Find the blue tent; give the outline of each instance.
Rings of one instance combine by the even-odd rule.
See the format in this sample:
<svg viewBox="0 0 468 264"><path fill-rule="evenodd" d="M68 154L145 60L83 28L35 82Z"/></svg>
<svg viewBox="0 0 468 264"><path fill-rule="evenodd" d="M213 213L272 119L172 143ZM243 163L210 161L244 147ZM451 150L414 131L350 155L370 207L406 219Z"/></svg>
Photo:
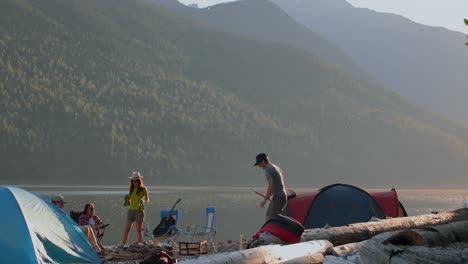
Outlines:
<svg viewBox="0 0 468 264"><path fill-rule="evenodd" d="M20 188L11 186L0 186L0 199L2 207L2 219L0 227L0 263L101 263L100 259L81 230L69 216L65 214L62 210L43 198L36 194Z"/></svg>

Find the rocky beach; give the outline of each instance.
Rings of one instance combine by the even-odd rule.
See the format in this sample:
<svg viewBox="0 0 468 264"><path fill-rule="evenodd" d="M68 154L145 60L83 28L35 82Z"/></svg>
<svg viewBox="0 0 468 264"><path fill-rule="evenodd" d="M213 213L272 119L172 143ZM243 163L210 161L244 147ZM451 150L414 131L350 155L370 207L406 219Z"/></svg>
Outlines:
<svg viewBox="0 0 468 264"><path fill-rule="evenodd" d="M153 255L157 254L158 252L165 251L178 262L181 262L186 260L199 258L207 255L211 255L221 253L232 252L240 250L241 246L239 241L234 241L230 240L223 242L218 242L215 244L216 252L211 244L208 246L206 254L192 255L181 254L179 248L159 243L154 243L149 240L141 244L134 244L124 248L116 246L104 246L106 252L101 257L103 263L124 264L129 264L146 263L144 259L148 259ZM241 245L245 245L245 239ZM155 263L163 263L165 262L153 262ZM146 262L149 263L154 263L152 262Z"/></svg>

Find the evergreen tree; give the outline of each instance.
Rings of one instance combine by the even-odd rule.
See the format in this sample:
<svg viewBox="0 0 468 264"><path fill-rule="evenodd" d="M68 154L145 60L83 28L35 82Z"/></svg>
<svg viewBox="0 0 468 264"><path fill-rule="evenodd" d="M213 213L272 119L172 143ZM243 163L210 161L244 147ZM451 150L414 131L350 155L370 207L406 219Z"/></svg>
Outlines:
<svg viewBox="0 0 468 264"><path fill-rule="evenodd" d="M467 27L468 25L468 19L464 19L464 22ZM468 46L468 42L464 43ZM468 38L468 34L466 37Z"/></svg>

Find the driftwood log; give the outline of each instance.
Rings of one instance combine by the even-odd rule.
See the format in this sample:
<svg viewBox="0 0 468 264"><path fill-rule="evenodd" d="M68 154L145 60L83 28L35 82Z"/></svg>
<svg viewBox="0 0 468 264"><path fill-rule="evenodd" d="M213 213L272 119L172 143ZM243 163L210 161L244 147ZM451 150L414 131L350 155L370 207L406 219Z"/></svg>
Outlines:
<svg viewBox="0 0 468 264"><path fill-rule="evenodd" d="M335 247L331 247L326 250L326 254L328 255L341 256L350 255L354 252L361 250L365 246L370 248L374 247L378 248L385 247L385 242L389 240L392 237L396 236L400 232L389 232L380 234L375 236L368 240L341 245Z"/></svg>
<svg viewBox="0 0 468 264"><path fill-rule="evenodd" d="M349 264L353 263L360 264L365 264L369 263L376 264L445 264L468 263L468 250L454 249L444 249L413 246L409 247L403 246L396 246L389 244L386 245L381 243L374 239L371 239L364 243L358 252L358 253L350 257L345 260L341 258L338 259L331 256L327 256L324 261L324 264L331 264L344 263Z"/></svg>
<svg viewBox="0 0 468 264"><path fill-rule="evenodd" d="M411 247L404 250L403 249L399 255L389 256L389 261L385 263L400 264L404 263L419 264L447 264L464 263L468 263L468 250L448 250L436 249L424 247Z"/></svg>
<svg viewBox="0 0 468 264"><path fill-rule="evenodd" d="M328 240L335 246L347 244L366 240L372 237L382 233L403 230L418 229L438 225L468 220L468 209L458 209L458 210L433 214L429 214L416 216L387 219L363 223L358 223L340 227L305 229L300 241L324 240Z"/></svg>
<svg viewBox="0 0 468 264"><path fill-rule="evenodd" d="M416 246L437 247L441 247L446 246L453 243L460 242L468 242L468 221L461 221L458 222L430 227L421 229L409 230L400 232L390 237L384 241L385 244L390 243L396 245L409 245Z"/></svg>
<svg viewBox="0 0 468 264"><path fill-rule="evenodd" d="M391 244L385 244L373 238L364 243L362 243L357 254L357 263L388 264L386 263L397 264L445 264L468 263L468 250L456 249L446 249L415 246L405 246L401 245L399 246Z"/></svg>
<svg viewBox="0 0 468 264"><path fill-rule="evenodd" d="M468 220L448 224L419 229L407 230L383 233L372 238L373 239L382 244L391 244L399 246L414 246L437 247L442 247L459 242L468 242ZM348 255L355 251L360 250L364 243L368 243L369 240L359 242L351 243L334 247L327 250L327 254L338 256Z"/></svg>
<svg viewBox="0 0 468 264"><path fill-rule="evenodd" d="M358 263L396 263L400 264L407 263L468 263L468 250L440 249L430 248L433 247L443 247L455 243L468 241L468 220L458 222L421 229L408 230L384 233L365 241L337 246L332 249L327 249L327 254L337 256L349 255L353 252L357 252Z"/></svg>
<svg viewBox="0 0 468 264"><path fill-rule="evenodd" d="M308 263L312 264L317 263L322 263L326 249L332 246L330 242L322 240L305 242L285 246L275 245L264 246L240 251L223 253L213 255L203 256L199 258L183 261L180 263L191 264L206 264L210 263L217 264L224 263L222 264L241 263L256 264L273 263L271 264L280 263Z"/></svg>

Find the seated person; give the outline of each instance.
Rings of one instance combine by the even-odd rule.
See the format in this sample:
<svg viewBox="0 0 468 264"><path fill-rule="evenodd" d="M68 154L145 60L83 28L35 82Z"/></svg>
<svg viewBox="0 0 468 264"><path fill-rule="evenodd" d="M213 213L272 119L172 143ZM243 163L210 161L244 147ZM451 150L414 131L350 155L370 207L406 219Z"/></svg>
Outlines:
<svg viewBox="0 0 468 264"><path fill-rule="evenodd" d="M94 230L95 229L88 225L82 225L84 226L80 226L80 228L83 232L89 241L92 246L96 251L99 254L103 252L103 248L100 247L97 241L96 234ZM56 195L52 197L51 202L58 207L63 210L64 205L66 202L64 201L64 197L61 195Z"/></svg>
<svg viewBox="0 0 468 264"><path fill-rule="evenodd" d="M61 195L54 195L51 200L52 203L58 207L63 210L64 205L66 202L64 201L64 197Z"/></svg>
<svg viewBox="0 0 468 264"><path fill-rule="evenodd" d="M100 233L99 226L100 226L104 224L100 217L95 214L95 206L91 203L87 203L84 208L83 212L79 218L78 223L80 226L87 225L92 226L96 229L95 230L98 237Z"/></svg>

